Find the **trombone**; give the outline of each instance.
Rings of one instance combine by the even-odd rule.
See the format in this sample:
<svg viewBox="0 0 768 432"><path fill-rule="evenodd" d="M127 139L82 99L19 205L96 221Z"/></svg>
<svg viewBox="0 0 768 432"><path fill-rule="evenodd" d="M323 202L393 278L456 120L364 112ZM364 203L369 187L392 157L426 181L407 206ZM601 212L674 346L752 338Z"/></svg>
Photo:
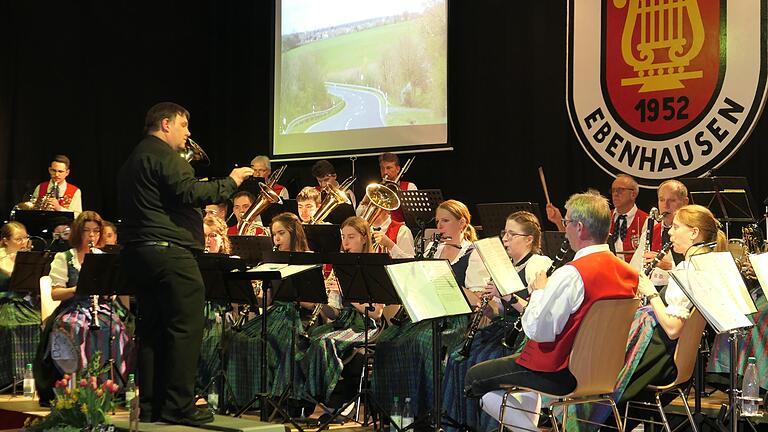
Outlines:
<svg viewBox="0 0 768 432"><path fill-rule="evenodd" d="M323 222L326 217L339 205L348 202L349 200L346 193L356 179L356 177L351 176L338 186L334 186L329 184L322 190L326 192L326 196L310 220L309 224L318 224Z"/></svg>

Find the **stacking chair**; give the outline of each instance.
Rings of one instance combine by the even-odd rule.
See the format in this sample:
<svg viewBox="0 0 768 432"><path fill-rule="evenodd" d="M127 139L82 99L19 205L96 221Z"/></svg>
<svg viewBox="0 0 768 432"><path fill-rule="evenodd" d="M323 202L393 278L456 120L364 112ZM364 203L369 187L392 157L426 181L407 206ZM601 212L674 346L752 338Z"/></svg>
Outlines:
<svg viewBox="0 0 768 432"><path fill-rule="evenodd" d="M563 407L562 423L565 427L568 406L589 403L610 404L616 421L616 428L621 432L623 428L616 405L611 396L618 376L625 363L625 354L627 339L634 315L640 304L640 299L609 299L595 302L585 316L579 328L570 356L568 368L578 382L573 392L563 396L546 394L531 388L517 387L511 388L503 395L499 418L500 424L499 432L503 432L505 425L503 417L507 407L518 409L507 404L508 397L516 393L533 392L555 399L549 414L555 432L560 430L554 415L554 408ZM576 419L582 422L595 424L589 420Z"/></svg>
<svg viewBox="0 0 768 432"><path fill-rule="evenodd" d="M682 388L690 379L694 371L698 349L706 321L698 310L693 309L683 328L678 340L674 355L674 361L677 371L677 375L674 381L667 385L660 386L650 385L645 389L655 393L655 403L636 401L628 401L625 408L624 427L627 419L638 420L648 423L663 425L668 432L672 431L661 401L661 396L668 392L676 392L675 398L680 397L693 432L698 432L697 427L694 421L685 395ZM632 417L628 417L630 406L643 410L659 412L662 422L652 420ZM674 429L676 430L686 423L683 422Z"/></svg>

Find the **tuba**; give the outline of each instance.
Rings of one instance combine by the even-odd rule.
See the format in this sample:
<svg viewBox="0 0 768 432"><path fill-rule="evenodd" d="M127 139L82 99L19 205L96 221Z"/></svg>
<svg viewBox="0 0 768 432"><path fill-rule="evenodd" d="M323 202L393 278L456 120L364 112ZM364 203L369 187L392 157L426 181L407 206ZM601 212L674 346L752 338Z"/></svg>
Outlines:
<svg viewBox="0 0 768 432"><path fill-rule="evenodd" d="M272 188L263 183L259 182L260 194L256 202L246 211L238 225L237 235L251 235L257 226L256 222L256 218L262 213L271 205L281 200L280 198Z"/></svg>
<svg viewBox="0 0 768 432"><path fill-rule="evenodd" d="M326 196L310 220L309 224L317 224L322 223L327 216L339 205L349 201L346 193L356 179L356 177L351 176L338 186L334 186L329 184L325 186L324 191L326 192Z"/></svg>
<svg viewBox="0 0 768 432"><path fill-rule="evenodd" d="M202 161L206 166L210 164L210 159L206 153L195 141L188 137L184 150L180 151L179 155L189 163L196 161Z"/></svg>

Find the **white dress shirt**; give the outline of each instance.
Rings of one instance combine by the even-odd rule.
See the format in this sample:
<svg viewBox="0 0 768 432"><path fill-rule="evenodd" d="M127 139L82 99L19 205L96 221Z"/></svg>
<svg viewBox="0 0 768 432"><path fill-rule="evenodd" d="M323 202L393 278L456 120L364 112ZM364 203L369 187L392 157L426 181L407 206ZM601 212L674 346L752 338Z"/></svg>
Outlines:
<svg viewBox="0 0 768 432"><path fill-rule="evenodd" d="M414 239L411 230L404 224L399 227L396 239L395 244L389 253L392 258L413 258L415 255ZM386 233L391 223L391 217L387 217L383 224L375 228L380 228L382 233Z"/></svg>

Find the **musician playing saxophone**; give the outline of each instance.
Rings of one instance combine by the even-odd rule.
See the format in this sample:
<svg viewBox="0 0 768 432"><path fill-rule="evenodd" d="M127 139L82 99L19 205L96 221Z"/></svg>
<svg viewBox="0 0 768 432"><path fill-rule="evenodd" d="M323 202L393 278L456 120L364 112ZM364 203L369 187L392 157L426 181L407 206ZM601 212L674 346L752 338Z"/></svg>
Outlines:
<svg viewBox="0 0 768 432"><path fill-rule="evenodd" d="M78 187L66 181L66 179L70 173L70 159L64 155L55 155L52 160L48 170L51 180L40 183L35 189L32 194L33 199L46 200L43 204L44 208L56 211L73 211L76 218L82 211L82 192Z"/></svg>
<svg viewBox="0 0 768 432"><path fill-rule="evenodd" d="M484 295L491 297L489 313L493 318L490 324L477 332L471 344L468 356L464 359L456 355L457 351L448 358L444 381L443 405L451 418L469 426L473 430L492 430L496 423L494 419L481 411L477 404L466 400L463 392L465 372L473 365L483 361L506 356L518 351L526 339L523 332L519 333L512 350L502 346L501 341L506 335L509 328L521 314L529 296L529 291L525 290L502 298L493 282L488 283ZM546 271L550 266L553 260L541 254L541 227L535 215L526 211L519 211L508 215L504 229L500 234L507 253L512 261L524 285L528 286L539 272Z"/></svg>

